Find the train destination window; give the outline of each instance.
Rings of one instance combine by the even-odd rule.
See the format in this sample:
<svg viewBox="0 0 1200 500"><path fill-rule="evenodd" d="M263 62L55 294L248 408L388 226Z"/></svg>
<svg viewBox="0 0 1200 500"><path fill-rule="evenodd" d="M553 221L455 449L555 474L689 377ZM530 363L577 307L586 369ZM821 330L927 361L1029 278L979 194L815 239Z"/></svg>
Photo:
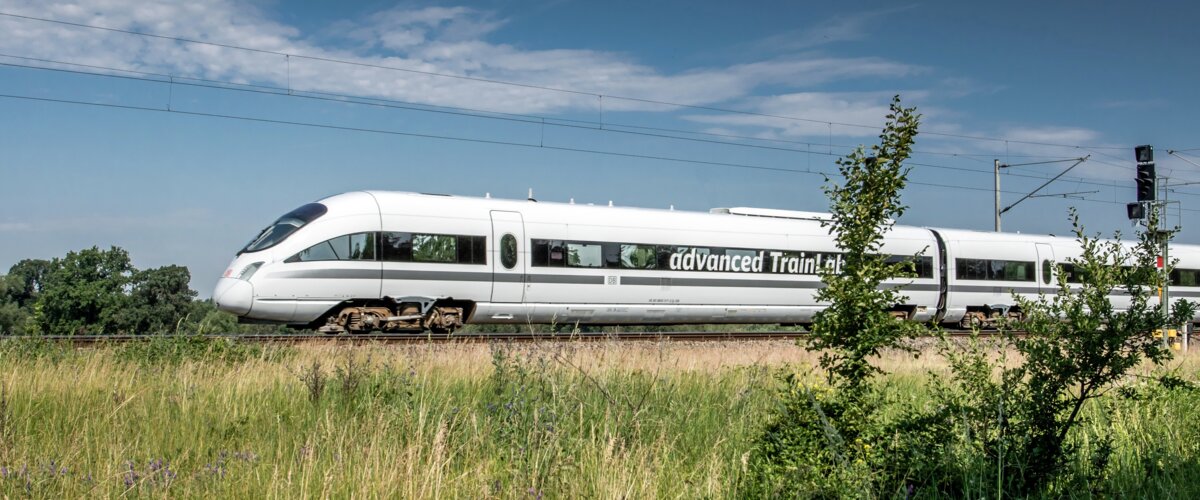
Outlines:
<svg viewBox="0 0 1200 500"><path fill-rule="evenodd" d="M597 243L586 243L566 242L567 262L568 267L576 267L597 268L602 267L603 263L602 252L602 246Z"/></svg>
<svg viewBox="0 0 1200 500"><path fill-rule="evenodd" d="M512 269L516 266L518 250L517 247L517 241L514 235L510 234L506 234L501 238L500 247L500 256L502 265L507 269Z"/></svg>

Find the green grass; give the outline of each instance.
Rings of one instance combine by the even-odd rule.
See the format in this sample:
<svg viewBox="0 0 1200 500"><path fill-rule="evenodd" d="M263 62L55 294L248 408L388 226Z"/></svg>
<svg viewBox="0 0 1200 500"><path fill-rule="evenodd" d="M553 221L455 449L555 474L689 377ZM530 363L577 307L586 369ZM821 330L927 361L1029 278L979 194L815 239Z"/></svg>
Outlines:
<svg viewBox="0 0 1200 500"><path fill-rule="evenodd" d="M562 497L708 497L725 495L748 440L769 403L761 369L730 369L711 373L595 366L572 345L523 351L497 346L492 357L486 346L361 347L357 348L301 347L285 356L266 348L255 357L229 361L198 352L183 360L167 348L117 346L47 354L25 346L4 352L0 383L3 393L0 409L0 496L69 497L85 496L239 496Z"/></svg>
<svg viewBox="0 0 1200 500"><path fill-rule="evenodd" d="M711 498L732 496L748 449L772 411L778 386L775 370L784 361L805 372L814 357L788 343L648 343L446 344L340 347L321 344L286 348L254 345L178 344L115 345L83 349L28 340L0 340L0 497L156 496L189 497L320 497ZM1097 436L1112 435L1115 446L1103 496L1196 497L1200 460L1200 394L1190 389L1143 391L1139 400L1110 398L1100 401L1114 409L1108 418L1094 412L1079 438L1085 452ZM931 366L923 355L921 367L905 368L902 357L888 363L898 374L889 379L895 399L920 404L927 393L923 371ZM1185 369L1183 379L1197 378Z"/></svg>

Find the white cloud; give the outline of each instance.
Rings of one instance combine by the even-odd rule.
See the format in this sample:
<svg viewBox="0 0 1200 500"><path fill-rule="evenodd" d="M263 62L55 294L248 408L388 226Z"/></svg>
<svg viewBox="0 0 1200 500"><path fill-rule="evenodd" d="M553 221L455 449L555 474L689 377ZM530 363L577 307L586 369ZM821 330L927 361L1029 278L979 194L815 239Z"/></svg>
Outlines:
<svg viewBox="0 0 1200 500"><path fill-rule="evenodd" d="M1083 128L1071 127L1042 126L1038 127L1030 127L1010 128L1003 131L1003 137L1008 140L1013 141L1059 144L1090 144L1099 139L1099 133L1093 130Z"/></svg>
<svg viewBox="0 0 1200 500"><path fill-rule="evenodd" d="M921 73L923 68L878 58L784 57L724 67L695 68L670 75L615 53L581 49L532 50L488 41L487 36L506 22L488 13L465 7L392 8L358 20L338 22L323 35L334 34L349 45L339 48L309 42L297 28L270 19L260 10L229 0L198 0L176 3L116 2L106 0L48 3L31 0L0 0L0 11L275 51L427 72L459 75L479 79L513 81L531 85L704 106L739 100L768 85L795 88L863 78L897 78ZM0 18L0 53L165 73L180 76L263 84L307 90L518 113L554 113L597 110L599 106L595 96L426 75L364 66L347 65L202 45L11 18ZM634 100L609 99L604 104L605 111L662 111L668 108Z"/></svg>
<svg viewBox="0 0 1200 500"><path fill-rule="evenodd" d="M931 89L901 90L906 105L919 104L925 130L1010 139L1011 143L922 135L921 148L974 153L1037 154L1060 157L1087 154L1063 148L1022 143L1091 144L1101 142L1097 131L1078 127L995 127L973 131L956 123L966 119L929 101L1000 89L960 78L937 76L933 69L876 57L845 57L793 52L826 40L853 40L867 35L867 25L888 11L835 20L814 31L789 33L793 43L775 43L781 56L726 66L700 67L669 73L614 52L570 48L528 49L487 39L507 21L484 11L461 6L388 9L359 19L337 21L317 31L320 44L297 28L270 18L263 11L234 0L197 0L175 3L86 0L47 3L33 0L0 0L0 11L323 58L354 61L365 65L350 65L144 37L0 16L0 53L271 86L503 112L546 115L599 112L602 93L604 113L630 111L663 112L723 134L803 141L857 143L877 135L894 91L828 92L819 89L846 81L885 89L889 82L926 75L938 78ZM681 108L646 101L746 110L763 115L804 118L799 120ZM420 72L460 75L468 78L449 78L379 67L403 68ZM530 86L493 84L470 79L519 82ZM528 86L576 90L561 92Z"/></svg>
<svg viewBox="0 0 1200 500"><path fill-rule="evenodd" d="M870 33L870 26L882 18L900 11L911 9L914 5L910 5L858 13L847 16L839 16L816 23L812 26L768 36L756 44L759 48L770 51L780 51L791 52L808 49L834 43L861 40L868 38Z"/></svg>
<svg viewBox="0 0 1200 500"><path fill-rule="evenodd" d="M9 232L28 231L32 229L32 227L29 223L21 222L0 222L0 232Z"/></svg>
<svg viewBox="0 0 1200 500"><path fill-rule="evenodd" d="M883 125L893 93L883 92L865 92L847 93L825 92L801 92L746 100L746 104L755 114L700 114L688 116L689 120L713 125L746 127L755 132L757 137L768 139L811 139L818 143L824 142L831 136L842 138L849 137L855 138L876 136ZM903 93L906 105L926 97L924 92L915 91Z"/></svg>

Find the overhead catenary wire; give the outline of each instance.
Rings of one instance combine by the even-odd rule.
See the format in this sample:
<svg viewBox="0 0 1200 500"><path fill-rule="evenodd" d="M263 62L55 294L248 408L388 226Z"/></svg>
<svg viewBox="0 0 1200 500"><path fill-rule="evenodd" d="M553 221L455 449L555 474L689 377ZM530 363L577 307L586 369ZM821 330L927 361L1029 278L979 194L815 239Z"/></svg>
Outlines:
<svg viewBox="0 0 1200 500"><path fill-rule="evenodd" d="M582 120L561 120L542 117L465 108L418 104L392 100L322 92L298 91L269 86L245 84L216 80L202 79L118 68L12 55L0 53L0 57L5 57L109 71L124 72L142 75L134 76L0 62L0 66L67 73L106 78L113 78L169 85L176 85L286 97L435 113L549 126L583 129L596 131L755 149L826 156L838 156L838 154L811 148L817 143L796 141L779 141L807 145L806 149L791 148L734 142L623 130L619 127L711 136L720 134L656 127L644 127L620 123L608 123L606 128L598 128L596 123ZM910 161L910 165L989 175L990 171ZM1104 187L1118 187L1114 184L1069 177L1067 180ZM914 150L913 154L958 156L960 154ZM1030 175L1005 172L1009 176L1036 179L1049 179L1042 175ZM829 144L831 148L850 150L857 146ZM755 140L760 138L733 135L726 137ZM1053 160L1045 162L1035 162L1027 165L1050 163L1066 160ZM1046 157L1041 155L1026 155L1032 157ZM986 153L975 156L993 155Z"/></svg>
<svg viewBox="0 0 1200 500"><path fill-rule="evenodd" d="M817 154L811 147L819 144L812 141L791 140L638 125L607 121L602 124L596 121L548 117L463 107L416 103L400 100L309 90L302 91L290 88L190 77L97 65L15 55L0 53L0 57L32 61L49 64L80 67L98 70L136 74L144 77L73 70L61 68L0 62L0 66L66 73L99 77L116 78L146 82L293 97L434 113L448 114L560 127L601 130L606 132L633 133L622 129L646 130L764 142L805 145L808 149L783 148L756 144L703 140L676 136L649 134L636 134L682 140L692 140L741 147ZM919 150L913 150L917 154L964 157L983 162L973 157L993 157L996 153L973 153ZM824 143L819 145L850 151L858 145ZM1038 158L1061 158L1053 155L1011 155L1015 157Z"/></svg>
<svg viewBox="0 0 1200 500"><path fill-rule="evenodd" d="M680 158L665 156L640 154L516 142L419 133L315 123L195 111L106 103L6 94L0 94L0 98L85 106L146 112L152 112L211 118L325 129L364 133L382 134L515 147L534 148L587 154L591 154L711 166L716 166L795 174L829 176L838 175L834 172L803 170L759 165ZM992 189L915 181L909 180L910 184L934 187L978 191L990 191ZM1084 198L1079 201L1113 204L1120 203ZM1200 212L1199 210L1181 208L1181 210L1192 212ZM1006 193L1017 194L1017 192L1003 191Z"/></svg>
<svg viewBox="0 0 1200 500"><path fill-rule="evenodd" d="M625 96L501 80L383 65L318 56L240 46L233 44L193 39L170 35L164 35L124 29L4 12L0 12L0 16L124 34L172 41L181 43L196 44L274 55L285 58L289 65L292 58L348 65L484 83L579 95L596 96L601 99L605 98L683 108L779 119L800 122L816 123L856 128L877 129L878 125L858 124L757 112ZM1093 150L1098 149L1123 150L1128 148L1112 146L1089 146L1073 145L932 131L923 131L922 134L963 139L1041 146L1071 148Z"/></svg>
<svg viewBox="0 0 1200 500"><path fill-rule="evenodd" d="M601 101L605 98L700 110L756 116L811 123L828 124L832 138L832 126L837 126L877 129L878 125L866 125L756 112L623 96L460 75L426 71L324 57L277 51L150 33L0 12L0 16L32 20L174 41L181 43L191 43L282 56L288 64L288 84L286 90L268 86L241 84L142 72L140 73L168 78L166 82L150 79L162 83L181 84L180 79L224 84L209 86L226 90L245 90L237 87L257 87L265 93L290 96L298 92L291 86L291 58L305 59L441 77L581 95L594 96ZM541 125L566 126L570 123L585 124L576 128L602 129L607 132L625 133L676 140L686 140L723 145L800 153L811 155L835 156L833 148L848 149L855 147L846 145L834 145L831 139L826 145L805 141L789 141L784 139L742 136L614 123L605 118L602 126L589 126L597 123L582 120L536 117L508 113L441 106L429 104L403 103L410 110L443 112L456 109L466 116L481 117L485 114L498 116L523 117L527 120L513 119ZM809 171L701 160L693 160L661 156L549 146L540 141L536 146L513 142L462 138L392 131L364 130L368 131L453 140L469 140L474 142L545 148L588 153L716 165L767 170L813 173ZM981 141L1004 142L1006 151L1010 143L1073 149L1087 151L1120 161L1124 159L1097 150L1123 150L1128 148L1123 147L1099 145L1090 146L1031 141L928 131L922 131L923 135L948 137ZM806 149L788 148L676 136L677 135L638 133L616 127L638 130L654 130L673 133L779 143L804 144ZM363 104L370 104L362 101L389 102L385 99L341 95L316 91L306 91L311 94L329 96L325 100ZM930 151L914 151L915 154L941 155L965 158L995 156L995 153L969 153ZM989 172L969 168L909 162L913 165L984 174ZM1063 178L1064 182L1068 180L1116 189L1122 186L1075 178ZM990 189L916 182L912 182L919 185L985 191ZM275 120L263 118L231 116L226 118L279 123L290 123L286 120ZM296 125L317 126L354 131L354 127L291 122ZM169 102L167 112L221 117L217 114L171 110ZM1013 155L1006 153L1004 157L1057 158L1053 155ZM1042 179L1048 179L1044 176L1015 174L1010 172L1006 175ZM1125 169L1132 168L1126 165L1118 165L1092 160L1098 163ZM813 149L815 145L829 146L828 153ZM110 71L137 72L115 68L105 68ZM1101 200L1084 199L1083 201L1114 203ZM1191 196L1200 196L1200 194L1181 192L1180 194ZM99 105L78 100L77 104ZM1186 148L1179 151L1200 150L1200 148ZM78 72L102 76L114 76L94 73ZM51 69L35 66L26 66L37 69ZM310 95L300 95L306 98L315 98ZM58 64L77 64L62 62L54 62ZM118 106L131 109L140 107ZM21 96L4 96L15 98L24 98ZM151 108L145 110L165 111ZM347 98L359 100L349 102ZM19 58L24 56L8 56Z"/></svg>

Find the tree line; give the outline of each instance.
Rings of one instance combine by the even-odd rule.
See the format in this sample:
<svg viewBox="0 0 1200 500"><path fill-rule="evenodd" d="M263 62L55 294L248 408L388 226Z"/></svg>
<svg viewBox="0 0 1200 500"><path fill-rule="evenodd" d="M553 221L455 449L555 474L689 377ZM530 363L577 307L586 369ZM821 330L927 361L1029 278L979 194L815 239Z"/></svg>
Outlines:
<svg viewBox="0 0 1200 500"><path fill-rule="evenodd" d="M197 292L189 287L190 273L186 266L171 265L145 269L135 268L126 250L113 246L106 250L96 247L69 252L65 256L48 259L24 259L12 266L6 275L0 276L0 335L64 335L228 332L241 330L234 316L218 311L209 300L196 300Z"/></svg>

